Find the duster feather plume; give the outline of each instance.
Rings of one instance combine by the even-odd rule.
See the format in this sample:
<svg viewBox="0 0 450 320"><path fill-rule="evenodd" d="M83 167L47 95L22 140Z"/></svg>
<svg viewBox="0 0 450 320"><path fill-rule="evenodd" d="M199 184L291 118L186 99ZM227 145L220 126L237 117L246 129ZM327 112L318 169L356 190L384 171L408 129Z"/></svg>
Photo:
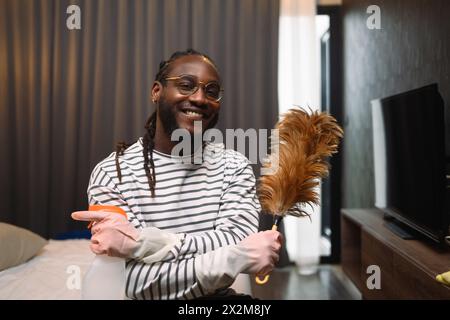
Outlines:
<svg viewBox="0 0 450 320"><path fill-rule="evenodd" d="M282 217L287 214L295 216L308 216L303 206L319 204L319 196L314 189L318 186L320 179L327 176L330 168L326 158L337 152L339 143L343 135L343 130L337 123L335 118L326 113L317 111L310 114L300 108L293 108L288 111L277 124L275 128L279 130L279 150L272 150L269 160L262 166L268 168L275 162L273 157L278 155L278 169L274 174L261 176L258 193L262 208L273 215Z"/></svg>

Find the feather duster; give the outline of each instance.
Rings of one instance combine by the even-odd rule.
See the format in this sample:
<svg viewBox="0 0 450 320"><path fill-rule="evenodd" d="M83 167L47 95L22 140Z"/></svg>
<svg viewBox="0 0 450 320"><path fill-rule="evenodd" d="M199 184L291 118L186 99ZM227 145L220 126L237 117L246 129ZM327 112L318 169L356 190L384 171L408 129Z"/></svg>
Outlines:
<svg viewBox="0 0 450 320"><path fill-rule="evenodd" d="M261 176L258 188L258 195L262 208L269 213L274 214L274 224L271 230L276 230L282 218L286 215L299 216L310 216L304 209L306 205L312 206L319 204L319 196L315 190L321 179L328 176L330 167L327 161L330 156L337 152L339 143L343 135L343 130L337 123L334 117L326 113L317 111L308 113L300 108L294 108L285 113L274 129L279 129L279 147L272 151L268 160L262 167L277 170L273 173ZM268 281L269 275L262 280L256 277L257 284L263 284Z"/></svg>
<svg viewBox="0 0 450 320"><path fill-rule="evenodd" d="M295 216L304 216L308 215L304 209L304 205L319 205L319 198L317 192L313 190L318 186L320 179L328 176L330 166L327 160L331 155L337 152L340 140L343 136L343 131L332 116L326 113L317 111L310 114L300 108L294 108L285 113L275 128L279 130L279 147L271 155L263 167L269 168L275 162L273 157L278 157L278 167L275 173L262 176L258 187L258 195L263 209L271 214L282 216L287 214Z"/></svg>

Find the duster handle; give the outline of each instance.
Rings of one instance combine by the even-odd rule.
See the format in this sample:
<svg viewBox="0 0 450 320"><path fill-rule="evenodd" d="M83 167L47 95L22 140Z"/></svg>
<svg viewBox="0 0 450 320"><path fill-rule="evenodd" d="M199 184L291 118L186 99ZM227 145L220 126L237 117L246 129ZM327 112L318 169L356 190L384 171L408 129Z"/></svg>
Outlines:
<svg viewBox="0 0 450 320"><path fill-rule="evenodd" d="M275 215L274 222L273 226L272 226L271 230L277 231L279 225L283 217L279 215ZM270 276L267 274L262 280L259 276L255 276L255 282L260 285L262 285L268 282Z"/></svg>

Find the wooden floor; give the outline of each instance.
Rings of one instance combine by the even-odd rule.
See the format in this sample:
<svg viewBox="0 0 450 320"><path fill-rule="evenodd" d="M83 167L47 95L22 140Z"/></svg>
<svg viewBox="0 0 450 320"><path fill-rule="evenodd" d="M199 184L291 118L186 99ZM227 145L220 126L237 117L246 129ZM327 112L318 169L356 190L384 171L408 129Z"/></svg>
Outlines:
<svg viewBox="0 0 450 320"><path fill-rule="evenodd" d="M360 293L343 272L340 266L334 265L321 265L317 273L312 275L306 276L298 274L295 267L291 266L277 269L271 273L270 279L268 283L264 285L258 285L253 282L252 285L253 296L260 299L275 300L354 300L361 299Z"/></svg>

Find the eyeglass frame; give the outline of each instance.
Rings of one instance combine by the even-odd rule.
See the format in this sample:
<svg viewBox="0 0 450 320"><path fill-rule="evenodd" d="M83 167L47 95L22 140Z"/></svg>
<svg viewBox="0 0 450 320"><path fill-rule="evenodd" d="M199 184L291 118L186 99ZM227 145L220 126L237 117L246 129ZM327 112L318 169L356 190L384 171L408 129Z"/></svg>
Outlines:
<svg viewBox="0 0 450 320"><path fill-rule="evenodd" d="M198 80L196 76L192 75L183 74L179 76L169 77L164 78L165 81L178 80L182 79L184 77L189 77L196 78L197 81L196 88L192 93L186 95L180 92L180 94L187 96L188 96L195 94L199 89L201 84L203 86L203 90L207 99L214 102L218 102L223 98L223 94L224 90L218 82L212 81L205 84L205 82L199 81ZM210 99L205 90L208 85L214 83L218 84L220 89L219 92L219 98L217 99ZM178 87L177 86L177 90L180 91Z"/></svg>

